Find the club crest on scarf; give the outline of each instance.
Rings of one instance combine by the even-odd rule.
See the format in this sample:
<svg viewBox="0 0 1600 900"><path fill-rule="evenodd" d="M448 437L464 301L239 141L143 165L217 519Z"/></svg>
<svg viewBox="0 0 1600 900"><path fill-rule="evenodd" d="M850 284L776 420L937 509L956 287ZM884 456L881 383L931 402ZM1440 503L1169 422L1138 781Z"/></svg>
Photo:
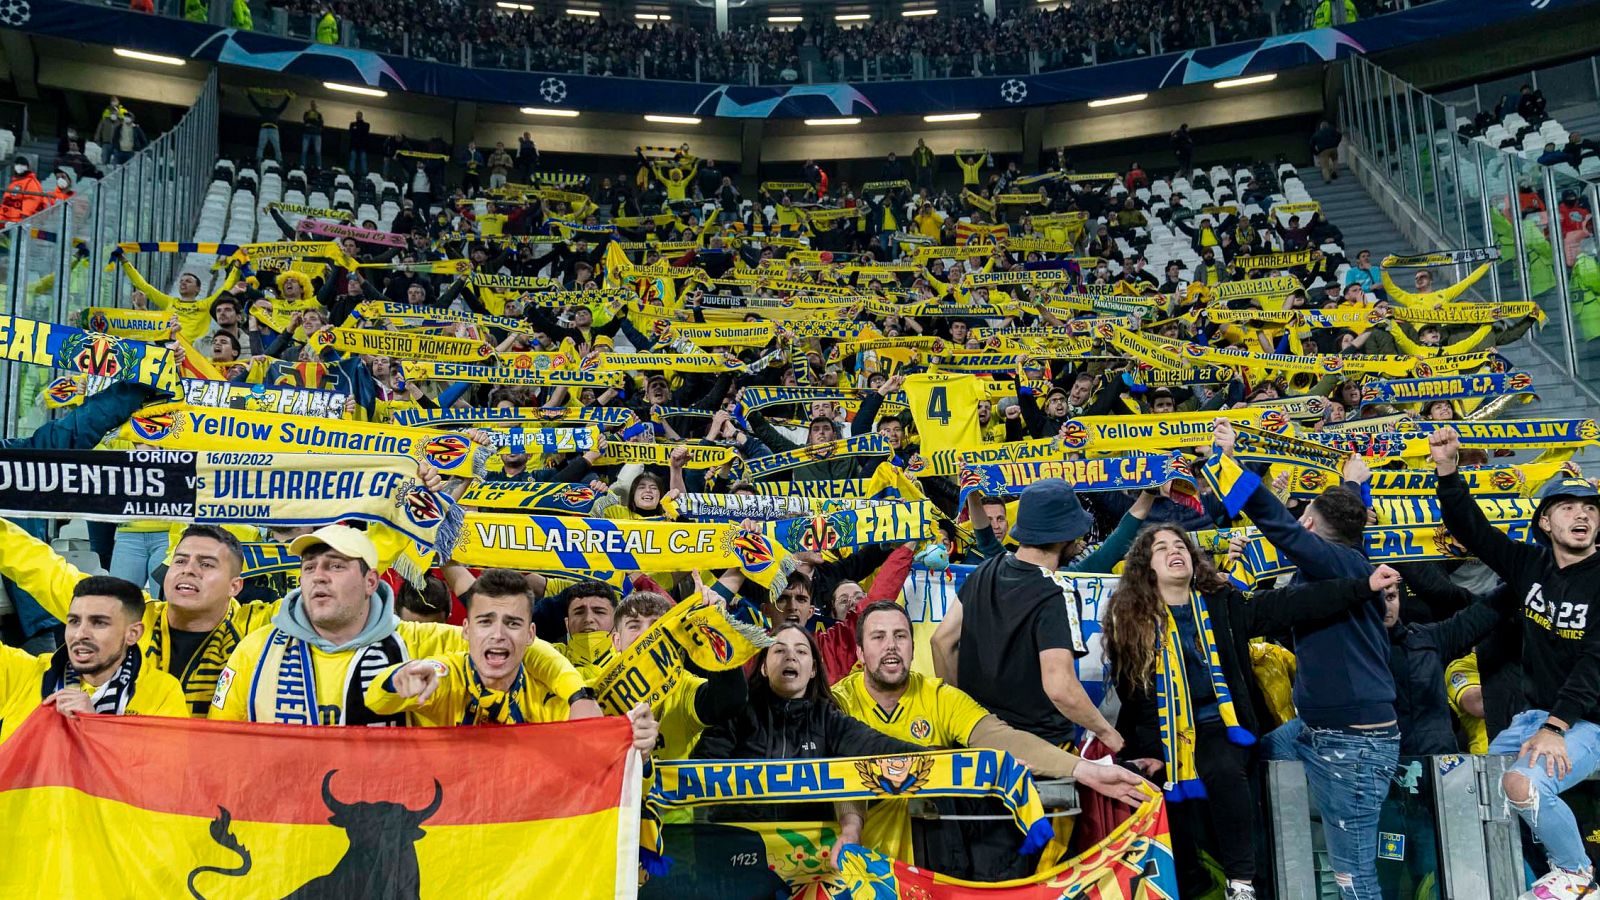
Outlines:
<svg viewBox="0 0 1600 900"><path fill-rule="evenodd" d="M1504 469L1495 471L1490 474L1490 483L1495 489L1503 491L1510 491L1518 488L1526 480L1521 472L1514 469Z"/></svg>
<svg viewBox="0 0 1600 900"><path fill-rule="evenodd" d="M1577 432L1580 439L1588 441L1596 441L1600 436L1600 428L1593 419L1586 419L1579 422Z"/></svg>
<svg viewBox="0 0 1600 900"><path fill-rule="evenodd" d="M1290 429L1291 425L1289 417L1283 411L1271 410L1262 414L1259 424L1262 429L1276 433L1285 433Z"/></svg>
<svg viewBox="0 0 1600 900"><path fill-rule="evenodd" d="M57 355L57 362L68 368L87 374L109 377L115 377L133 363L133 349L118 338L107 334L86 332L70 334L66 337Z"/></svg>
<svg viewBox="0 0 1600 900"><path fill-rule="evenodd" d="M696 626L696 635L711 651L716 660L720 663L727 663L733 659L733 650L731 640L715 626L704 621L697 621Z"/></svg>
<svg viewBox="0 0 1600 900"><path fill-rule="evenodd" d="M428 462L442 473L454 471L459 468L470 458L471 442L465 437L451 434L430 440L424 451Z"/></svg>
<svg viewBox="0 0 1600 900"><path fill-rule="evenodd" d="M1088 428L1075 420L1070 420L1062 426L1060 433L1061 443L1069 449L1081 449L1087 446L1089 438Z"/></svg>
<svg viewBox="0 0 1600 900"><path fill-rule="evenodd" d="M559 502L575 511L585 512L591 509L596 495L592 488L584 487L577 487L562 492Z"/></svg>
<svg viewBox="0 0 1600 900"><path fill-rule="evenodd" d="M1450 557L1463 558L1470 556L1469 551L1455 539L1442 524L1435 528L1431 536L1434 544L1439 553Z"/></svg>
<svg viewBox="0 0 1600 900"><path fill-rule="evenodd" d="M783 545L791 551L820 553L835 549L842 544L841 534L854 532L854 512L840 511L835 513L815 515L805 520L793 520L793 526L784 533Z"/></svg>
<svg viewBox="0 0 1600 900"><path fill-rule="evenodd" d="M101 312L90 315L85 323L85 327L88 331L105 333L110 330L110 319L105 313Z"/></svg>
<svg viewBox="0 0 1600 900"><path fill-rule="evenodd" d="M933 758L925 756L891 756L859 761L854 765L864 787L882 796L905 796L917 793L925 784L934 764Z"/></svg>
<svg viewBox="0 0 1600 900"><path fill-rule="evenodd" d="M424 528L436 527L443 520L444 514L437 497L419 483L400 492L400 503L408 518L419 527Z"/></svg>
<svg viewBox="0 0 1600 900"><path fill-rule="evenodd" d="M1530 374L1518 372L1513 374L1507 379L1506 383L1509 389L1514 390L1522 390L1531 387L1534 382Z"/></svg>
<svg viewBox="0 0 1600 900"><path fill-rule="evenodd" d="M60 405L67 404L81 395L85 391L80 384L69 377L63 377L53 380L47 388L47 396L52 403Z"/></svg>
<svg viewBox="0 0 1600 900"><path fill-rule="evenodd" d="M167 413L151 416L134 416L129 420L130 427L136 438L146 441L158 441L170 435L173 431L176 419L174 415Z"/></svg>
<svg viewBox="0 0 1600 900"><path fill-rule="evenodd" d="M920 475L928 466L927 460L919 453L913 453L907 461L905 467L907 474L914 476Z"/></svg>
<svg viewBox="0 0 1600 900"><path fill-rule="evenodd" d="M1298 475L1299 488L1306 491L1320 491L1327 487L1327 475L1321 470L1307 468L1300 471Z"/></svg>
<svg viewBox="0 0 1600 900"><path fill-rule="evenodd" d="M820 461L829 459L833 456L837 448L832 442L809 445L800 449L799 453L803 458Z"/></svg>
<svg viewBox="0 0 1600 900"><path fill-rule="evenodd" d="M764 534L753 532L741 532L732 542L732 549L739 559L742 568L752 574L764 571L774 563L774 555L770 544Z"/></svg>

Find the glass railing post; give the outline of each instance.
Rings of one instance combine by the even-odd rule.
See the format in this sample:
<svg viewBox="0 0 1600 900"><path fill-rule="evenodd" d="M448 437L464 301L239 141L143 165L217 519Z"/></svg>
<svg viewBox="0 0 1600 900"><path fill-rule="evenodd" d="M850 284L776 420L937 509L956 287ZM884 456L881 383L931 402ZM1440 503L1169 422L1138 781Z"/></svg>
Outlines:
<svg viewBox="0 0 1600 900"><path fill-rule="evenodd" d="M58 240L54 302L51 308L50 321L60 323L66 322L66 308L72 299L72 283L73 241L74 235L72 201L68 200L55 205L60 211L60 222Z"/></svg>
<svg viewBox="0 0 1600 900"><path fill-rule="evenodd" d="M1479 188L1479 211L1486 241L1492 244L1498 244L1498 239L1493 224L1492 202L1489 183L1483 157L1484 146L1480 143L1475 141L1471 143ZM1502 294L1498 266L1489 272L1492 296L1495 302L1501 302Z"/></svg>
<svg viewBox="0 0 1600 900"><path fill-rule="evenodd" d="M1524 296L1512 297L1513 300L1532 300L1531 279L1522 227L1524 219L1520 209L1520 196L1517 183L1517 173L1514 166L1505 165L1505 174L1508 204L1507 217L1510 221L1516 256L1516 269L1521 281L1521 289Z"/></svg>
<svg viewBox="0 0 1600 900"><path fill-rule="evenodd" d="M9 307L13 314L23 315L28 289L28 241L24 238L25 226L20 223L12 226L12 248L9 285L11 298ZM21 365L13 363L7 366L4 415L6 420L6 434L7 438L17 436L21 411L16 400L19 384Z"/></svg>

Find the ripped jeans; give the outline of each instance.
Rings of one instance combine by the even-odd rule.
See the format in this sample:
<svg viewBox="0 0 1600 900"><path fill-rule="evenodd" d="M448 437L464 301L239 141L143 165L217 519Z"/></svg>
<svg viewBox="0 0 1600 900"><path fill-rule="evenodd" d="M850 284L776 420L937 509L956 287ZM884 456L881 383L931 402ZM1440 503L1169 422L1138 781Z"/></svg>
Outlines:
<svg viewBox="0 0 1600 900"><path fill-rule="evenodd" d="M1379 812L1398 764L1400 740L1397 727L1372 729L1370 735L1358 731L1312 728L1297 717L1262 738L1263 753L1268 759L1298 761L1304 765L1310 796L1321 815L1326 847L1343 900L1382 900L1376 870Z"/></svg>
<svg viewBox="0 0 1600 900"><path fill-rule="evenodd" d="M1570 871L1579 871L1589 868L1590 862L1578 824L1571 810L1558 795L1589 777L1600 765L1600 727L1584 719L1571 724L1565 739L1571 770L1564 778L1546 774L1543 758L1535 765L1530 758L1522 760L1507 771L1521 774L1529 779L1534 801L1531 806L1523 807L1511 804L1543 846L1551 864ZM1487 752L1497 755L1516 755L1527 739L1537 732L1549 714L1541 710L1527 710L1515 716L1509 726L1492 740Z"/></svg>

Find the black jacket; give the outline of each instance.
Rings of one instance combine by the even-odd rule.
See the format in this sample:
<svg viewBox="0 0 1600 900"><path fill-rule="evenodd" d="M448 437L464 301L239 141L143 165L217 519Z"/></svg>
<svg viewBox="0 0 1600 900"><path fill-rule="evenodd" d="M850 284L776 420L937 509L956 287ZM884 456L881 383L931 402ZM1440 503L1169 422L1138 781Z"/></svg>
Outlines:
<svg viewBox="0 0 1600 900"><path fill-rule="evenodd" d="M1465 548L1496 572L1506 582L1506 589L1496 594L1504 616L1521 622L1523 685L1528 709L1544 710L1569 724L1584 719L1594 721L1600 710L1600 641L1587 631L1600 629L1600 609L1594 604L1596 579L1600 577L1600 553L1563 568L1557 567L1553 552L1543 545L1517 541L1491 526L1471 496L1459 472L1437 478L1437 489L1444 526Z"/></svg>
<svg viewBox="0 0 1600 900"><path fill-rule="evenodd" d="M1254 592L1247 595L1230 586L1205 597L1220 661L1241 727L1257 735L1263 735L1262 724L1274 721L1252 669L1249 644L1252 637L1283 634L1294 628L1344 616L1350 608L1376 600L1365 579L1349 578ZM1122 704L1115 726L1127 743L1123 756L1130 758L1162 758L1162 751L1153 678L1149 687L1140 687L1118 673L1115 684Z"/></svg>
<svg viewBox="0 0 1600 900"><path fill-rule="evenodd" d="M924 748L885 735L845 714L828 698L814 701L806 699L788 700L774 695L765 676L758 671L750 679L749 701L739 714L726 721L708 725L691 754L694 759L806 759L920 753ZM714 817L729 821L770 820L833 820L835 814L826 803L801 804L726 805L717 807Z"/></svg>
<svg viewBox="0 0 1600 900"><path fill-rule="evenodd" d="M1466 653L1501 621L1501 614L1488 603L1479 603L1443 621L1425 625L1400 623L1389 630L1390 642L1389 667L1396 685L1395 707L1401 733L1401 755L1433 755L1459 752L1453 728L1444 679L1444 666Z"/></svg>

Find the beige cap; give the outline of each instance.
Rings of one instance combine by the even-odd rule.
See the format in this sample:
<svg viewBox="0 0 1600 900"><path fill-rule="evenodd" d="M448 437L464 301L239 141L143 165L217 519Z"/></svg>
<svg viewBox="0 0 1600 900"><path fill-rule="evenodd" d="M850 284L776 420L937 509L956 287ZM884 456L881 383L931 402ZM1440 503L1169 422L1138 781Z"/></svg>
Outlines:
<svg viewBox="0 0 1600 900"><path fill-rule="evenodd" d="M379 565L378 553L373 542L366 532L342 524L334 524L321 527L310 534L297 537L289 545L290 552L300 556L307 548L320 544L326 545L343 556L364 561L372 569L377 569Z"/></svg>

